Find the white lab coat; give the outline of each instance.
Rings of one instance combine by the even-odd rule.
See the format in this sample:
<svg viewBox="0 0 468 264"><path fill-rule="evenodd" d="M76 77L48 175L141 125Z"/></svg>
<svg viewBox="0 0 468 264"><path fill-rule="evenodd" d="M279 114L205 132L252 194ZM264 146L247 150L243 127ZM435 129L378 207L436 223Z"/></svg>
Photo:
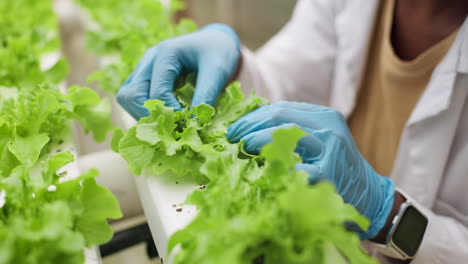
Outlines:
<svg viewBox="0 0 468 264"><path fill-rule="evenodd" d="M446 263L455 264L468 263L468 105L467 101L468 85L468 19L466 19L455 41L443 60L436 68L427 87L412 113L404 129L394 167L390 176L401 190L418 203L429 219L429 225L414 264ZM257 93L273 100L301 101L326 105L341 111L345 116L349 116L353 109L366 61L366 57L371 35L380 0L299 0L292 18L279 34L274 37L255 54L244 48L243 53L244 59L239 79L246 89L255 89ZM382 264L388 262L380 256Z"/></svg>

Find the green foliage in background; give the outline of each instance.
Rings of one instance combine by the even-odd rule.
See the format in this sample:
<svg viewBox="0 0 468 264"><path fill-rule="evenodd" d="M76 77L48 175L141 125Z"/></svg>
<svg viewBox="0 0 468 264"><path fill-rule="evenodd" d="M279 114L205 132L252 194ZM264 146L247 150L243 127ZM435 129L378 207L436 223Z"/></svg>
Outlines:
<svg viewBox="0 0 468 264"><path fill-rule="evenodd" d="M0 71L0 86L28 88L35 87L38 83L49 82L56 83L64 79L68 71L67 63L63 60L59 60L54 66L49 69L43 70L40 67L41 56L49 52L53 52L59 50L59 41L56 16L53 12L52 5L52 1L22 0L4 0L0 2Z"/></svg>
<svg viewBox="0 0 468 264"><path fill-rule="evenodd" d="M14 158L21 159L21 165L16 166L9 175L0 177L0 263L23 263L27 264L48 263L63 263L78 264L84 262L83 248L107 242L112 238L112 230L107 223L106 218L120 218L121 214L118 202L109 190L96 184L95 178L99 174L95 169L76 178L65 181L66 171L57 172L60 168L73 160L73 155L69 152L61 152L40 162L41 174L37 175L29 169L31 162L36 163L40 145L47 141L44 137L38 136L33 139L29 138L27 142L23 142L19 138L10 148L15 154ZM33 143L35 148L28 147Z"/></svg>
<svg viewBox="0 0 468 264"><path fill-rule="evenodd" d="M110 106L108 100L101 100L97 94L89 88L76 86L70 87L67 95L57 92L47 86L39 86L33 90L26 89L18 90L11 88L6 88L0 89L0 91L10 92L15 91L14 96L3 100L0 96L0 124L2 127L2 140L3 144L0 144L0 163L0 172L4 173L8 173L19 164L18 160L11 160L1 157L7 157L11 156L11 149L4 149L1 147L11 146L14 142L20 138L28 144L30 148L36 148L40 150L39 154L47 154L50 150L50 145L54 142L62 141L66 133L69 133L68 128L71 125L70 120L79 120L85 129L85 131L91 131L96 141L103 141L108 133L113 127L110 118ZM36 147L34 138L39 137L44 139L45 143L39 142L41 145ZM35 163L30 162L32 166Z"/></svg>
<svg viewBox="0 0 468 264"><path fill-rule="evenodd" d="M72 180L63 167L74 160L73 154L61 150L71 137L71 120L78 120L87 132L92 132L95 140L102 141L113 127L110 117L110 106L108 100L101 100L95 91L85 87L70 87L67 94L60 93L58 87L68 74L68 66L63 57L47 69L40 67L44 56L52 52L58 54L59 50L59 41L57 20L52 8L52 1L20 0L0 0L0 105L0 263L36 264L41 263L84 263L83 248L103 243L111 239L112 231L107 222L106 218L119 218L121 214L117 200L107 189L96 184L95 178L99 174L94 169Z"/></svg>
<svg viewBox="0 0 468 264"><path fill-rule="evenodd" d="M74 0L87 9L89 15L95 24L88 30L87 37L87 47L93 52L101 56L108 56L109 62L99 71L93 74L89 77L89 81L98 81L100 89L115 94L122 83L136 65L147 49L166 39L194 31L196 28L195 24L189 20L182 20L175 25L172 21L172 17L175 12L183 7L181 1L171 0L169 6L164 6L162 1L154 0L138 0L134 1L120 0Z"/></svg>

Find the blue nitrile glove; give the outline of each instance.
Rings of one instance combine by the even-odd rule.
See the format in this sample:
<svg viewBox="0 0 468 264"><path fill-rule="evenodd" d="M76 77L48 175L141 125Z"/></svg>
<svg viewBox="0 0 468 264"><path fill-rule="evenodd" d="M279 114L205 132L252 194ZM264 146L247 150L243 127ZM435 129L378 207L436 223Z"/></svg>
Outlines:
<svg viewBox="0 0 468 264"><path fill-rule="evenodd" d="M394 203L395 186L392 180L377 174L360 153L356 146L344 119L340 113L327 107L303 103L289 102L278 102L258 109L243 117L229 127L227 137L230 141L237 142L244 139L246 152L258 153L261 147L272 140L272 132L279 128L295 125L306 131L308 135L300 140L296 152L303 158L303 163L297 164L296 169L307 171L310 175L309 182L313 183L323 180L329 181L335 185L338 192L346 203L353 205L359 212L370 220L371 224L370 228L366 233L353 225L354 231L358 232L362 239L374 238L385 225Z"/></svg>
<svg viewBox="0 0 468 264"><path fill-rule="evenodd" d="M149 114L143 103L150 99L158 99L164 101L166 105L172 107L176 110L180 110L181 106L173 94L174 84L180 74L194 72L198 73L195 91L191 105L198 105L204 103L213 105L218 95L235 72L240 54L240 41L234 30L224 24L211 24L196 32L164 41L148 50L142 58L136 68L120 88L117 94L117 100L134 118L138 119Z"/></svg>

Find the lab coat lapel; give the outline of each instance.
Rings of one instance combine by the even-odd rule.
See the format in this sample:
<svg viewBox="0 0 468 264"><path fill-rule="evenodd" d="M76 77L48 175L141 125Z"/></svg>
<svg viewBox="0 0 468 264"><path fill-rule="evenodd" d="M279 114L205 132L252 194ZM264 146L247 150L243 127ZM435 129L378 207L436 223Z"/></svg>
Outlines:
<svg viewBox="0 0 468 264"><path fill-rule="evenodd" d="M468 74L468 16L466 20L463 27L463 31L461 35L462 35L464 39L462 41L461 46L460 59L458 65L458 72L461 73Z"/></svg>
<svg viewBox="0 0 468 264"><path fill-rule="evenodd" d="M466 72L467 64L467 52L468 18L460 29L460 30L452 46L440 64L436 68L433 73L430 81L409 119L408 125L411 126L413 124L435 115L443 111L449 107L451 97L453 93L456 74L460 72Z"/></svg>
<svg viewBox="0 0 468 264"><path fill-rule="evenodd" d="M437 195L441 180L445 172L447 162L455 135L462 109L467 97L468 89L467 83L460 78L460 74L468 74L468 20L466 20L455 41L442 62L437 66L427 87L411 115L401 138L400 145L392 176L396 183L421 204L431 207Z"/></svg>
<svg viewBox="0 0 468 264"><path fill-rule="evenodd" d="M468 87L462 87L463 84L458 84L457 93L455 92L457 73L468 73L468 26L466 20L455 42L441 64L437 67L429 84L414 110L402 135L399 149L391 177L409 194L424 205L431 206L436 196L449 154L463 103L465 99ZM376 0L357 0L348 2L349 6L337 17L336 24L338 47L338 53L336 58L333 88L331 92L330 106L340 111L346 118L352 113L357 97L358 89L362 79L367 59L367 54L380 1ZM456 106L446 111L452 105Z"/></svg>
<svg viewBox="0 0 468 264"><path fill-rule="evenodd" d="M357 0L355 1L349 1L347 4L351 5L338 15L336 22L338 49L333 87L331 93L330 106L339 111L346 117L350 115L354 107L359 86L365 66L368 48L374 26L380 0Z"/></svg>

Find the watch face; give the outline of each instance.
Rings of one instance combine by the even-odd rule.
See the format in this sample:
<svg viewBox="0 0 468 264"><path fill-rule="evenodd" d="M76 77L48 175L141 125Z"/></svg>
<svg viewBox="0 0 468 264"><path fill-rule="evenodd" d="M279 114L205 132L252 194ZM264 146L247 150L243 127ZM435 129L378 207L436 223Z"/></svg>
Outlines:
<svg viewBox="0 0 468 264"><path fill-rule="evenodd" d="M409 256L412 257L415 255L422 241L428 222L427 218L423 215L416 209L412 206L409 206L401 217L401 219L392 237L393 243Z"/></svg>

